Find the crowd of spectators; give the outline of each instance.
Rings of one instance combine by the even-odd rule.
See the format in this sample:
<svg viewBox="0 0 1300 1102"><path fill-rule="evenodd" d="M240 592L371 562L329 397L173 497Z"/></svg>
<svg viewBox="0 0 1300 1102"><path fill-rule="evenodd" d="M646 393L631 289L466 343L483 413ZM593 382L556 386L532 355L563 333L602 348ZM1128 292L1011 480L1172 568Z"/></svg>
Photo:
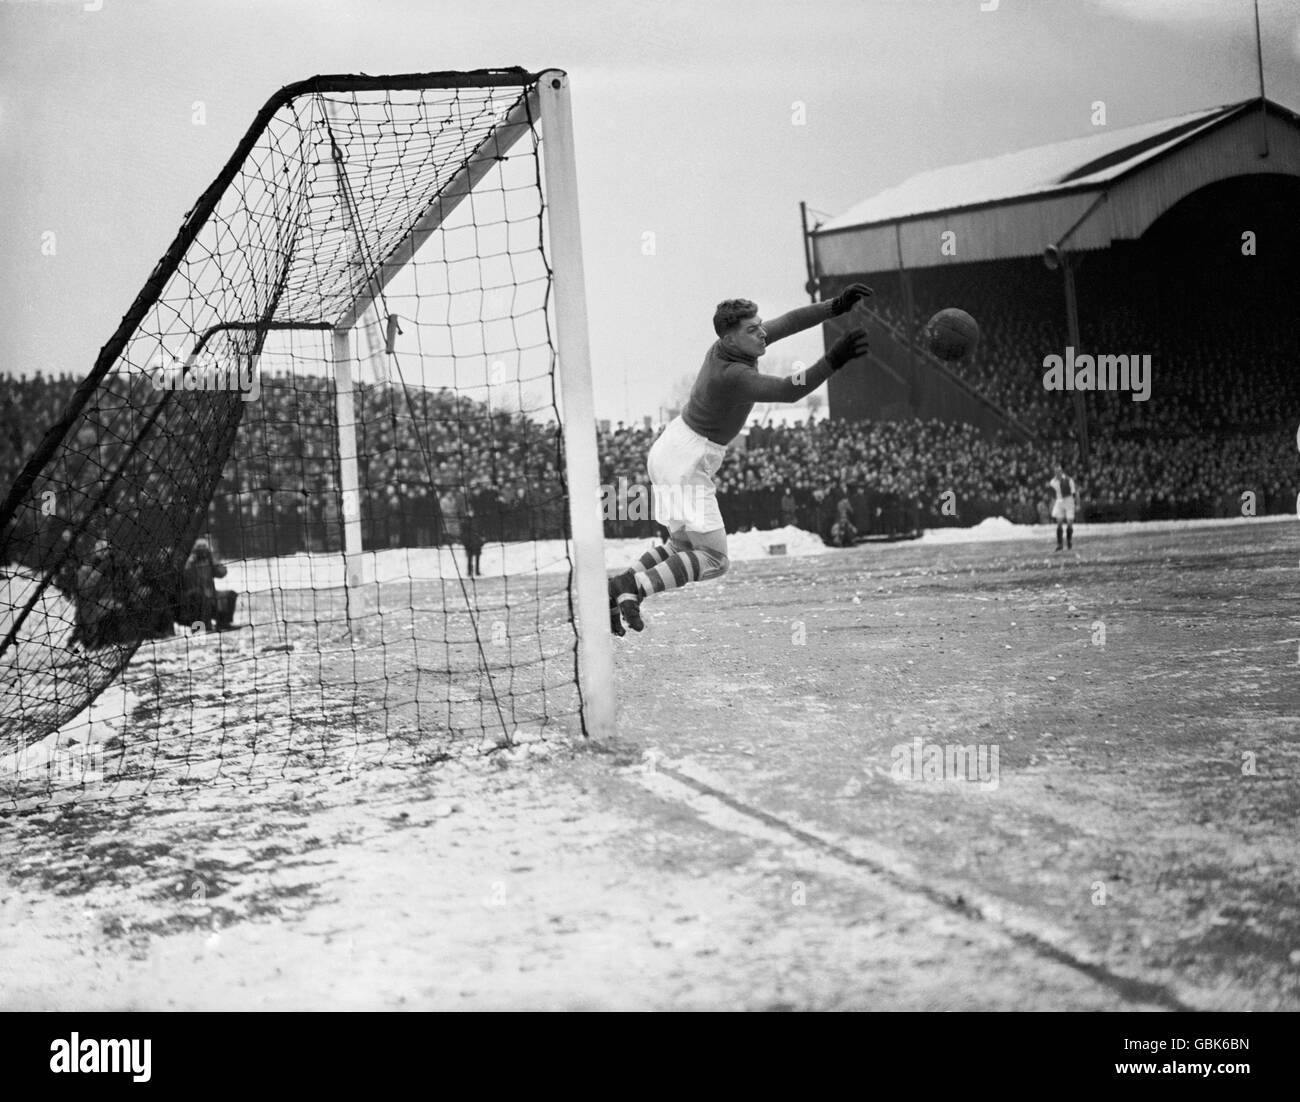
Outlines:
<svg viewBox="0 0 1300 1102"><path fill-rule="evenodd" d="M732 531L792 524L832 537L842 501L849 501L860 534L948 524L970 524L997 514L1021 523L1044 520L1050 496L1046 483L1059 459L1079 482L1085 518L1227 515L1238 510L1243 492L1255 494L1257 511L1290 511L1299 484L1292 426L1278 426L1279 395L1295 387L1294 352L1277 325L1238 335L1238 362L1189 358L1181 368L1203 389L1157 380L1167 391L1160 404L1131 402L1126 395L1099 395L1120 411L1111 420L1099 415L1091 433L1092 463L1080 470L1069 417L1038 419L1052 430L1034 444L992 438L965 424L913 421L819 421L773 427L752 426L725 459L717 478L723 515ZM486 541L557 537L567 525L557 421L496 410L449 391L407 393L390 387L366 387L357 398L359 495L364 546L375 548L453 543L467 515L478 537ZM325 378L279 376L264 380L260 401L247 403L205 525L227 557L338 549L342 544L342 500L333 387ZM40 376L7 380L0 409L0 483L7 488L47 427L60 417L77 384L75 378ZM601 484L649 485L644 461L659 428L623 424L598 431ZM984 328L986 361L973 381L1010 406L1016 389L1006 376L1030 368L1008 352L1025 333L992 324ZM609 535L651 535L654 527L645 515L606 515ZM94 449L99 469L112 469L102 441L78 441L77 448ZM879 301L887 317L894 307L887 293ZM1031 373L1041 397L1041 370ZM458 515L447 516L448 493Z"/></svg>
<svg viewBox="0 0 1300 1102"><path fill-rule="evenodd" d="M1063 462L1069 471L1079 472L1077 450L1071 440L1034 444L992 439L968 425L915 421L883 422L826 421L798 426L750 431L746 448L729 452L717 479L724 513L737 527L768 526L778 511L775 503L789 488L804 527L829 534L825 512L816 528L806 522L809 513L823 498L872 493L903 504L923 527L969 524L997 514L1022 523L1045 522L1052 494L1046 485L1056 461ZM1088 473L1076 473L1083 503L1092 519L1140 519L1150 516L1225 516L1240 512L1242 493L1252 492L1257 511L1289 512L1300 481L1293 436L1284 430L1261 433L1182 437L1177 439L1093 438Z"/></svg>
<svg viewBox="0 0 1300 1102"><path fill-rule="evenodd" d="M558 424L498 410L446 390L434 391L372 386L360 389L356 401L359 505L364 547L427 546L450 542L466 516L476 517L475 528L488 540L530 539L564 530ZM250 404L212 505L212 529L245 553L282 553L285 542L298 542L304 550L334 550L340 546L342 498L333 387L327 379L280 376L263 382L262 401ZM449 492L457 503L456 516L443 515Z"/></svg>
<svg viewBox="0 0 1300 1102"><path fill-rule="evenodd" d="M0 491L6 492L27 458L36 447L44 433L63 413L76 388L78 380L70 375L48 376L38 371L33 377L7 375L0 383Z"/></svg>
<svg viewBox="0 0 1300 1102"><path fill-rule="evenodd" d="M1281 322L1277 302L1247 286L1231 296L1220 285L1209 291L1193 280L1177 287L1160 285L1154 305L1149 273L1133 262L1092 253L1078 262L1077 294L1081 353L1151 356L1151 391L1146 401L1135 401L1127 391L1084 391L1090 434L1104 440L1160 437L1174 439L1220 433L1253 434L1280 427L1283 417L1300 406L1300 330ZM875 280L872 308L897 329L915 336L935 310L958 304L978 320L981 330L976 355L949 368L1046 440L1062 440L1074 433L1073 395L1044 389L1044 356L1063 355L1069 342L1061 278L1035 258L933 269L910 275L912 310L906 311L901 283L895 275Z"/></svg>

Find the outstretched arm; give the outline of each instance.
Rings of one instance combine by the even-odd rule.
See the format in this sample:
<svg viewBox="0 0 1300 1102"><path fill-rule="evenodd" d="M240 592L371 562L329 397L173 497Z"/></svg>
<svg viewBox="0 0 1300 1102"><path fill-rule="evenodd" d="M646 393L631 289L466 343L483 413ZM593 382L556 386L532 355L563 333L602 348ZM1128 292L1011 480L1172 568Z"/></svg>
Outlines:
<svg viewBox="0 0 1300 1102"><path fill-rule="evenodd" d="M873 291L864 284L857 283L852 285L834 299L797 308L764 323L768 344L773 343L846 312L859 300L871 297Z"/></svg>
<svg viewBox="0 0 1300 1102"><path fill-rule="evenodd" d="M806 330L825 321L834 316L831 312L832 302L821 302L796 308L775 318L764 322L763 328L769 345L796 333Z"/></svg>
<svg viewBox="0 0 1300 1102"><path fill-rule="evenodd" d="M837 370L852 359L865 355L869 347L867 333L860 328L844 333L832 346L823 357L807 369L802 369L784 378L744 370L738 366L732 369L736 373L735 386L740 396L746 401L792 403L798 401L816 389Z"/></svg>

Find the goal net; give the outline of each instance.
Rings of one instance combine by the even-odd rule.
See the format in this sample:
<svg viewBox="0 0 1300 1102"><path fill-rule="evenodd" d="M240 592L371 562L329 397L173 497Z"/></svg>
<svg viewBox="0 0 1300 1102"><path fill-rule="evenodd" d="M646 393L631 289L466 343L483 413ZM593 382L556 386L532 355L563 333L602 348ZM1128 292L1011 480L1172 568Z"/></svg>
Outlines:
<svg viewBox="0 0 1300 1102"><path fill-rule="evenodd" d="M563 72L490 71L393 77L318 77L283 89L266 104L217 179L203 194L56 425L51 425L0 506L0 785L55 783L49 763L70 746L97 746L90 778L154 784L249 778L261 767L346 768L361 747L438 746L469 735L506 745L559 730L608 733L612 723L611 670L567 82Z"/></svg>

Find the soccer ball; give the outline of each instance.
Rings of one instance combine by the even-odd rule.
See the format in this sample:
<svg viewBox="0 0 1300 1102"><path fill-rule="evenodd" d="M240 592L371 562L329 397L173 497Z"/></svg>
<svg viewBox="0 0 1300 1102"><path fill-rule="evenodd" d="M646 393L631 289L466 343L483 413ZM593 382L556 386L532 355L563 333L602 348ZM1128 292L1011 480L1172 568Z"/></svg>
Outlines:
<svg viewBox="0 0 1300 1102"><path fill-rule="evenodd" d="M973 352L978 342L979 332L977 323L969 313L957 308L945 308L936 313L925 326L924 336L928 349L937 357L946 362L957 361Z"/></svg>

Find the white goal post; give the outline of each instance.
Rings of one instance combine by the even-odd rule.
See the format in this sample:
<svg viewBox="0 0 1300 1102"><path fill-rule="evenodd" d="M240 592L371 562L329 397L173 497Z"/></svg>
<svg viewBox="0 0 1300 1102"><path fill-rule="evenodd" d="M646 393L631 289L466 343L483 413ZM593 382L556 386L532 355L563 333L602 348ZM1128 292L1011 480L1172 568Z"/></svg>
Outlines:
<svg viewBox="0 0 1300 1102"><path fill-rule="evenodd" d="M616 716L612 643L608 616L603 521L600 509L599 469L582 250L579 219L572 117L567 74L555 69L542 71L537 85L545 146L544 158L550 238L555 274L559 389L567 426L565 451L569 492L569 510L575 557L578 626L589 729L599 738L614 735Z"/></svg>

